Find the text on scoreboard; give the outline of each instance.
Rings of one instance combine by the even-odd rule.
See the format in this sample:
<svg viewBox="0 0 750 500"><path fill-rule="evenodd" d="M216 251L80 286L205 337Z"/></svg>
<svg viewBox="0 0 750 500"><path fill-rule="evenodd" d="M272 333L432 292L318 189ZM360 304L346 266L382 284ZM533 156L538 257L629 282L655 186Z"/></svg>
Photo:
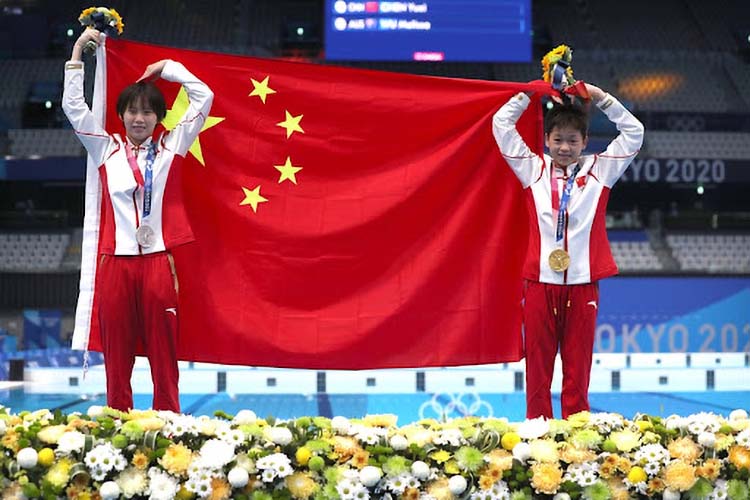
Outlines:
<svg viewBox="0 0 750 500"><path fill-rule="evenodd" d="M326 0L325 7L326 58L332 60L428 61L529 62L531 57L531 0L430 0L418 2Z"/></svg>

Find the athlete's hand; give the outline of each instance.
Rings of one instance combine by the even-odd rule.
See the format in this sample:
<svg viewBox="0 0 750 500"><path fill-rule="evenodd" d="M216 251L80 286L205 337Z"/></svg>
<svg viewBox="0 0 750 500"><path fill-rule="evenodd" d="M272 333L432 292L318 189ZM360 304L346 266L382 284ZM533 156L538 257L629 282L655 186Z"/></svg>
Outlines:
<svg viewBox="0 0 750 500"><path fill-rule="evenodd" d="M169 60L165 59L160 61L153 63L147 66L144 72L140 78L136 81L138 82L145 80L155 80L159 78L164 67Z"/></svg>

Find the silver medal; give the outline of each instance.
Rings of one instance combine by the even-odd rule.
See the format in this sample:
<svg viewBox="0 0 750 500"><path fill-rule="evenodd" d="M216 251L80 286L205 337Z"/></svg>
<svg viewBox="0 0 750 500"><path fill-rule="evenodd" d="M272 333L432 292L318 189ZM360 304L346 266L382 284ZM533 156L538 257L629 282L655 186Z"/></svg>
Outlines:
<svg viewBox="0 0 750 500"><path fill-rule="evenodd" d="M156 236L154 230L149 225L142 225L137 228L136 233L136 239L138 243L141 247L148 248L154 245L156 241Z"/></svg>

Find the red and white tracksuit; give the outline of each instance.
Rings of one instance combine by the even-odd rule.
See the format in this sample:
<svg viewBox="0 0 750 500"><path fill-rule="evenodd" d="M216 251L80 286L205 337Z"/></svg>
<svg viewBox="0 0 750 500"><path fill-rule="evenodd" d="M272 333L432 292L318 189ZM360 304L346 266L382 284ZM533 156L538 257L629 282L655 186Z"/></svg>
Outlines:
<svg viewBox="0 0 750 500"><path fill-rule="evenodd" d="M580 171L576 174L567 208L567 221L562 242L556 242L556 229L560 199L564 186L577 164L568 165L567 169L554 165L549 155L538 156L529 149L514 126L529 104L530 98L521 92L500 108L493 117L493 133L502 154L524 187L526 195L530 233L523 275L526 281L524 301L524 334L525 342L527 417L552 416L550 388L556 353L560 350L563 366L562 417L588 409L588 389L598 303L598 280L617 274L617 268L610 250L605 223L606 208L611 188L637 154L642 144L644 127L616 98L608 94L596 104L617 127L620 133L602 154L579 157ZM562 273L550 269L548 257L555 248L563 248L570 256L570 267Z"/></svg>
<svg viewBox="0 0 750 500"><path fill-rule="evenodd" d="M156 156L152 166L153 174L152 198L150 215L142 221L144 189L139 187L127 159L126 148L130 148L136 158L141 174L145 176L146 159L151 142L150 138L138 147L116 134L108 134L96 120L84 100L83 64L72 61L66 65L63 99L63 109L90 157L98 165L102 191L101 216L95 310L99 320L107 380L107 405L122 410L132 409L133 401L130 381L138 341L142 345L149 360L154 386L153 408L179 412L177 354L177 272L168 250L194 239L182 204L180 184L181 162L202 128L214 98L211 90L180 63L169 61L164 67L160 78L182 84L190 101L187 111L175 127L157 138ZM145 222L155 231L156 243L148 248L141 247L136 240L136 228Z"/></svg>

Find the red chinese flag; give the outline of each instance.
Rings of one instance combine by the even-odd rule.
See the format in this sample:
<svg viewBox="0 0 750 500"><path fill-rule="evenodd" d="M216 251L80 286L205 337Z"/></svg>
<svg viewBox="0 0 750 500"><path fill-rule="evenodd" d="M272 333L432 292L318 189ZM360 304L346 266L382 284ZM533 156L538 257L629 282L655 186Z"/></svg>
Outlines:
<svg viewBox="0 0 750 500"><path fill-rule="evenodd" d="M214 90L215 98L207 123L182 165L183 196L196 241L173 249L179 276L179 358L220 363L302 368L359 369L477 364L516 361L522 357L521 325L522 267L528 232L521 186L501 157L492 134L492 115L505 101L521 90L542 90L538 85L416 76L176 49L118 40L106 40L106 128L111 132L123 130L114 108L119 91L140 76L147 64L167 58L179 61ZM538 152L541 147L541 111L536 102L519 123L519 131ZM159 80L173 117L180 115L185 103L178 85ZM93 321L89 348L99 351L101 344Z"/></svg>

